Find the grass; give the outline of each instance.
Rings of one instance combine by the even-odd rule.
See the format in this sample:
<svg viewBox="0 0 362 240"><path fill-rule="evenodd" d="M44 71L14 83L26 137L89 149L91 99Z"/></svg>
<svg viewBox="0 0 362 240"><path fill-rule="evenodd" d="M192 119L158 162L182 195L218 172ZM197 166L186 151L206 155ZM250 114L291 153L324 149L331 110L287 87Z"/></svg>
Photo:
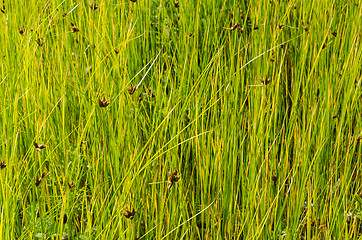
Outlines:
<svg viewBox="0 0 362 240"><path fill-rule="evenodd" d="M97 1L90 6L88 1L25 1L17 3L5 0L0 6L0 93L1 161L0 182L0 239L360 239L362 232L362 212L361 96L362 62L361 39L362 5L356 1L186 1ZM46 145L43 149L33 147L33 142Z"/></svg>

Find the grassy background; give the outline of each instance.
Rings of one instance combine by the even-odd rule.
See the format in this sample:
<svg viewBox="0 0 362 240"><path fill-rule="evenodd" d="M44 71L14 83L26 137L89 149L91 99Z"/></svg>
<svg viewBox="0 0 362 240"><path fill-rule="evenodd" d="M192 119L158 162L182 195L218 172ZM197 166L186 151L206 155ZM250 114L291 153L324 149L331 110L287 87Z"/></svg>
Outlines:
<svg viewBox="0 0 362 240"><path fill-rule="evenodd" d="M362 234L361 82L362 78L361 24L362 20L362 4L357 1L277 1L158 1L94 1L98 9L92 10L86 1L27 1L17 2L5 0L0 6L0 127L2 168L0 172L0 239L355 239ZM168 190L169 172L178 169L180 179ZM103 95L110 104L107 108L99 108L98 101ZM33 142L46 145L45 149L36 152ZM135 209L134 219L125 218L124 213ZM46 175L37 187L35 181L44 171ZM260 83L262 78L271 80L267 86ZM126 89L137 85L133 95ZM239 28L232 30L235 23L239 23ZM80 31L73 32L72 25Z"/></svg>

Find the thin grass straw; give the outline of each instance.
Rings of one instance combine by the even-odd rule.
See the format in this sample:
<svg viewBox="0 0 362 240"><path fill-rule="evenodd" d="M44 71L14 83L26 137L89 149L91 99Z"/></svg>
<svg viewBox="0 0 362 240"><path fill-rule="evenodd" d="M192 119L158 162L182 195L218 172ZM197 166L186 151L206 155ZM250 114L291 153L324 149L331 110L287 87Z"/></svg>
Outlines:
<svg viewBox="0 0 362 240"><path fill-rule="evenodd" d="M183 225L199 215L205 211L210 207L213 205L216 200L218 196L221 191L221 188L218 193L214 199L209 205L199 212L179 225L173 229L163 237L159 240L161 240L165 238L177 229Z"/></svg>

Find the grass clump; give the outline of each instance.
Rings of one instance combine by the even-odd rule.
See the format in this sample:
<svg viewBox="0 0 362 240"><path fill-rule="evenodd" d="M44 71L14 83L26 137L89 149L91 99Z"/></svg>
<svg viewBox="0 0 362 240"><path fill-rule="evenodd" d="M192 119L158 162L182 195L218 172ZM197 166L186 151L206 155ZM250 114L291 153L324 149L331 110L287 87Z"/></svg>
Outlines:
<svg viewBox="0 0 362 240"><path fill-rule="evenodd" d="M161 0L114 1L28 1L17 3L3 1L0 5L0 94L1 180L0 197L1 208L0 239L311 239L359 239L362 233L361 214L362 209L361 168L361 87L362 73L361 28L362 4L351 1L168 1Z"/></svg>

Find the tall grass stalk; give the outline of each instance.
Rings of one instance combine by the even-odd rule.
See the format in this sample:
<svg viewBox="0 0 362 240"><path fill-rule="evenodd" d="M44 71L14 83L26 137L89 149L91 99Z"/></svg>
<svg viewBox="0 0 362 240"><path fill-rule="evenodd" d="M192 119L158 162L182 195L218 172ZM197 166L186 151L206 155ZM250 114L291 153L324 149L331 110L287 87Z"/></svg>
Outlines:
<svg viewBox="0 0 362 240"><path fill-rule="evenodd" d="M5 0L0 6L0 128L0 207L0 239L360 239L362 232L361 213L362 209L361 94L362 66L361 36L362 4L357 1L264 1L167 1L163 0L111 1L27 1L17 2ZM46 145L44 149L35 148L34 143Z"/></svg>

